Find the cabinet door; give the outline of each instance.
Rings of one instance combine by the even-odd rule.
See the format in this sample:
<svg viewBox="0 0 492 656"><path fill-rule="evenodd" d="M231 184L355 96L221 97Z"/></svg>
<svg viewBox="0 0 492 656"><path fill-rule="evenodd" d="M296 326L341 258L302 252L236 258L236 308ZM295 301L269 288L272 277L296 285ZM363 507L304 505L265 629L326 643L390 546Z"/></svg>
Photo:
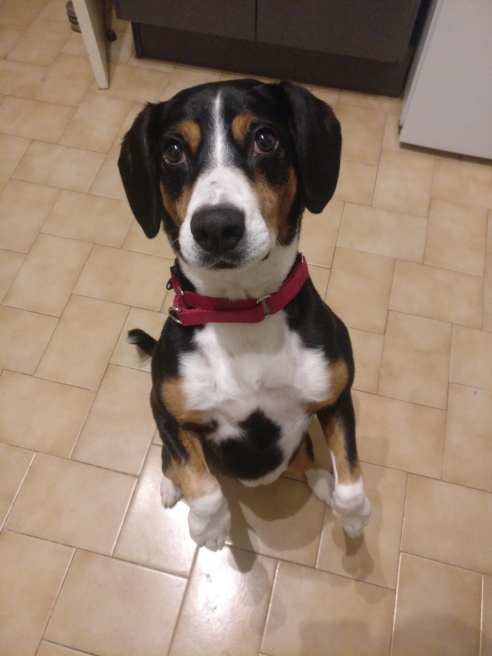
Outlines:
<svg viewBox="0 0 492 656"><path fill-rule="evenodd" d="M349 56L392 62L402 61L405 56L421 0L258 0L257 40L261 42Z"/></svg>
<svg viewBox="0 0 492 656"><path fill-rule="evenodd" d="M139 23L207 34L249 40L255 40L255 0L115 0L117 17Z"/></svg>

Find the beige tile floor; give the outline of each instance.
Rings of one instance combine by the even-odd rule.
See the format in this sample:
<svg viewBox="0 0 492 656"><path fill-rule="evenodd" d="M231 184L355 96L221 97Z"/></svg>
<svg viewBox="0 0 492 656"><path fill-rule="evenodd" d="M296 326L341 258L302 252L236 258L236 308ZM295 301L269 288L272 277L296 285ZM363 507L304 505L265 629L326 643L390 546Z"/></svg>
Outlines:
<svg viewBox="0 0 492 656"><path fill-rule="evenodd" d="M400 101L317 87L312 90L334 107L342 123L344 138L341 177L335 197L320 216L306 215L302 243L317 288L350 327L356 358L355 400L360 456L374 515L362 539L349 540L303 481L285 477L268 488L250 490L224 478L233 516L229 545L221 552L197 551L187 534L185 506L163 511L159 498L159 442L148 404L149 364L123 341L128 328L139 326L157 336L170 303L165 287L172 254L163 234L149 243L130 213L116 167L120 139L145 101L164 100L184 87L203 82L231 78L232 74L135 59L128 23L115 22L118 38L111 53L113 82L108 92L95 86L80 35L69 31L63 0L0 0L0 655L5 656L259 656L454 656L492 656L492 167L490 162L400 147L397 132ZM312 428L322 460L329 462L316 425Z"/></svg>

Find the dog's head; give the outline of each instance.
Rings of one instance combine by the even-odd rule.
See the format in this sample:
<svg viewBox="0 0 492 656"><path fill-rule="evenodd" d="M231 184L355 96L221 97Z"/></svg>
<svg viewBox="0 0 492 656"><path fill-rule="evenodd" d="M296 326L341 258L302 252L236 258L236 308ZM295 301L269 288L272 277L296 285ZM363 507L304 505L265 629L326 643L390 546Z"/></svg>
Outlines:
<svg viewBox="0 0 492 656"><path fill-rule="evenodd" d="M266 84L251 79L202 85L181 92L167 102L147 105L124 138L118 164L123 183L133 212L148 238L156 237L162 222L174 249L185 261L196 266L214 268L234 268L267 258L275 245L288 246L298 234L302 212L306 206L313 213L321 212L334 193L339 173L341 146L340 125L331 108L303 88L288 83Z"/></svg>

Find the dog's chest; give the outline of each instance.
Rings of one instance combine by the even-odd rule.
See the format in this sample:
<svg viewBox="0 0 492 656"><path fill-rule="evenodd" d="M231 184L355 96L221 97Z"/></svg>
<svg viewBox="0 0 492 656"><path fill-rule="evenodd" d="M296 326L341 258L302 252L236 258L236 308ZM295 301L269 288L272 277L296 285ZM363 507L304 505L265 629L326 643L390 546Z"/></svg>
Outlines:
<svg viewBox="0 0 492 656"><path fill-rule="evenodd" d="M306 407L309 402L321 401L328 396L330 384L326 362L321 352L305 347L297 334L288 328L284 314L280 312L259 324L208 325L196 335L196 350L183 356L180 361L180 372L183 378L185 395L188 408L205 411L209 420L214 422L217 427L213 438L218 441L243 436L240 425L254 413L259 411L281 429L283 438L290 437L297 444L297 437L305 432L309 423Z"/></svg>

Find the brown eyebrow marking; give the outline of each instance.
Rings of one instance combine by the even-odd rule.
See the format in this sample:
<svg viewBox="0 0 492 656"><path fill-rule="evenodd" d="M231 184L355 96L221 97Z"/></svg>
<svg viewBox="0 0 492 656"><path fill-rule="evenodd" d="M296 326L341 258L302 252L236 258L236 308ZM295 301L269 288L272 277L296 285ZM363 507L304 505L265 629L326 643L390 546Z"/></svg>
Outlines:
<svg viewBox="0 0 492 656"><path fill-rule="evenodd" d="M189 146L192 153L195 154L200 144L201 140L201 131L199 126L196 122L192 121L182 121L178 126L178 131L185 140Z"/></svg>
<svg viewBox="0 0 492 656"><path fill-rule="evenodd" d="M245 142L251 128L251 125L255 119L251 114L242 113L234 117L231 124L231 129L234 139L238 144L242 146Z"/></svg>

